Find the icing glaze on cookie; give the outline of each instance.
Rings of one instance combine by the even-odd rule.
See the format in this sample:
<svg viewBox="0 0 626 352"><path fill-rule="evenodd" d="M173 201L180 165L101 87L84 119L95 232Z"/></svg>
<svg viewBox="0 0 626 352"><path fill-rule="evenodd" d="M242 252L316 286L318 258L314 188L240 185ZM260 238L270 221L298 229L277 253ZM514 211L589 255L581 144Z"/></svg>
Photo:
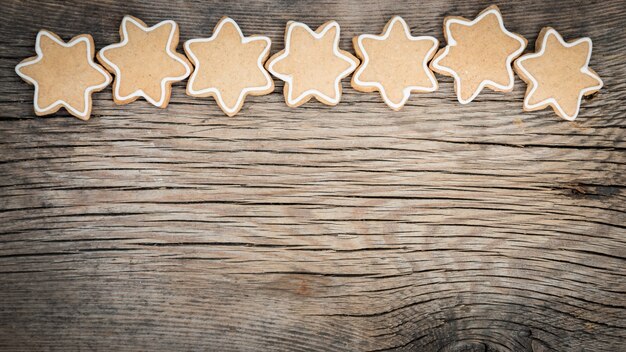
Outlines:
<svg viewBox="0 0 626 352"><path fill-rule="evenodd" d="M515 61L514 67L519 76L528 84L523 107L527 111L541 110L550 105L558 115L567 120L572 121L578 116L581 102L583 96L590 95L602 88L603 83L599 76L588 66L592 51L592 40L586 37L569 42L565 42L560 34L554 28L546 27L541 32L536 43L536 52L524 55Z"/></svg>
<svg viewBox="0 0 626 352"><path fill-rule="evenodd" d="M461 17L445 17L444 22L444 34L448 44L436 54L430 66L434 71L454 78L454 83L458 101L462 104L466 104L470 102L486 87L496 91L508 92L513 89L514 79L511 64L525 49L527 42L525 38L520 35L509 32L504 26L502 17L498 7L494 5L487 8L471 21Z"/></svg>
<svg viewBox="0 0 626 352"><path fill-rule="evenodd" d="M433 56L438 47L439 43L436 38L428 36L412 36L409 27L401 17L394 16L386 25L381 35L364 34L354 38L353 42L357 55L363 61L352 77L352 85L355 89L366 92L379 91L383 99L388 106L395 110L401 109L410 97L411 92L434 92L438 87L437 81L427 64Z"/></svg>
<svg viewBox="0 0 626 352"><path fill-rule="evenodd" d="M179 38L179 32L177 24L170 20L163 21L154 26L150 27L137 18L130 16L124 16L120 28L121 42L104 47L98 53L98 60L111 72L115 74L115 80L113 86L113 98L117 104L126 104L142 97L155 106L163 108L168 105L171 92L171 86L173 82L181 81L188 77L191 72L190 64L185 56L175 51Z"/></svg>
<svg viewBox="0 0 626 352"><path fill-rule="evenodd" d="M25 59L15 67L16 73L27 82L34 85L35 90L33 102L35 114L41 116L54 113L63 107L71 114L82 120L89 120L92 106L91 93L104 89L111 81L111 76L104 68L94 62L94 55L95 51L92 37L87 34L76 36L66 43L54 33L42 29L36 36L35 50L38 56Z"/></svg>
<svg viewBox="0 0 626 352"><path fill-rule="evenodd" d="M313 32L306 24L291 21L287 25L285 37L285 48L271 57L266 63L266 67L272 74L285 82L284 92L286 103L290 106L294 107L304 104L313 97L329 106L338 104L341 98L341 80L355 70L359 63L358 59L346 51L339 49L340 28L337 22L329 21Z"/></svg>
<svg viewBox="0 0 626 352"><path fill-rule="evenodd" d="M233 19L226 17L221 19L214 29L213 35L209 38L192 39L185 42L184 50L195 66L187 85L187 94L196 97L213 96L220 108L229 116L233 116L240 110L247 95L263 95L272 92L274 88L273 80L263 65L269 54L271 43L270 38L263 36L256 36L244 37L240 28Z"/></svg>

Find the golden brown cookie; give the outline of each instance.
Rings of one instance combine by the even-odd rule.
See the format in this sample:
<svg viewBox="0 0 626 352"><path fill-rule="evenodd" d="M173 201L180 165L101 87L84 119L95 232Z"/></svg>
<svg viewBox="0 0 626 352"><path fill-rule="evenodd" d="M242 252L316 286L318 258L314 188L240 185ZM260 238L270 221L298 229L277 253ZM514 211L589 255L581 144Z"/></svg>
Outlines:
<svg viewBox="0 0 626 352"><path fill-rule="evenodd" d="M274 89L274 82L263 65L269 54L271 43L270 38L263 36L256 36L244 37L242 31L235 21L225 16L218 22L211 37L186 40L184 47L185 52L195 67L187 85L187 94L194 97L203 97L212 96L223 111L229 116L235 115L242 108L246 95L263 95L271 93Z"/></svg>
<svg viewBox="0 0 626 352"><path fill-rule="evenodd" d="M515 61L514 66L516 73L528 84L523 106L524 111L540 110L550 106L561 117L572 122L576 118L579 112L582 97L597 92L604 84L595 71L588 67L592 49L592 40L586 37L569 42L565 42L559 33L554 28L544 27L540 33L536 42L536 52L524 55Z"/></svg>
<svg viewBox="0 0 626 352"><path fill-rule="evenodd" d="M431 92L436 90L438 85L433 73L428 67L428 63L437 50L439 43L436 38L428 36L413 37L407 24L401 17L395 15L386 25L381 35L374 35L364 34L352 39L357 56L363 61L352 77L351 84L354 89L364 92L379 91L386 104L394 110L400 110L408 100L411 92Z"/></svg>
<svg viewBox="0 0 626 352"><path fill-rule="evenodd" d="M102 91L111 81L111 77L106 70L94 62L95 47L92 37L87 34L76 36L66 43L54 33L42 29L37 35L35 47L37 56L25 59L15 67L15 71L21 78L35 87L33 104L35 113L38 116L53 114L63 107L72 115L82 120L89 120L92 106L91 96L93 92Z"/></svg>
<svg viewBox="0 0 626 352"><path fill-rule="evenodd" d="M271 57L266 63L266 67L272 74L285 82L284 92L285 100L288 106L295 107L302 105L314 97L319 101L328 105L335 105L339 103L342 91L341 80L355 70L359 63L358 59L346 51L339 49L340 27L336 21L328 21L313 32L306 24L290 21L287 25L285 35L285 48Z"/></svg>
<svg viewBox="0 0 626 352"><path fill-rule="evenodd" d="M184 80L191 72L191 66L185 56L175 51L179 40L179 32L178 25L173 21L169 20L163 21L154 26L150 27L140 20L132 16L124 16L120 28L121 42L107 46L101 49L97 56L99 62L111 72L115 74L115 80L113 86L113 99L118 104L127 104L142 97L157 107L165 108L169 103L172 83Z"/></svg>
<svg viewBox="0 0 626 352"><path fill-rule="evenodd" d="M471 21L462 17L445 17L443 31L448 45L440 50L430 64L432 70L443 75L452 76L458 100L462 105L470 102L486 87L496 91L508 92L512 91L514 82L513 71L511 66L514 59L521 55L527 44L527 40L519 34L509 32L504 26L502 16L497 6L492 5L480 13L475 19Z"/></svg>

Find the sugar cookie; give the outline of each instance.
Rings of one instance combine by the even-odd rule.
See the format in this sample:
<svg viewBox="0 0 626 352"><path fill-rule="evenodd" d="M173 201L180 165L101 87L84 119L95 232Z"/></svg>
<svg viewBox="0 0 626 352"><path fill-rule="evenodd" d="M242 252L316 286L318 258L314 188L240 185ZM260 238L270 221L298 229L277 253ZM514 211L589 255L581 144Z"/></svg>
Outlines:
<svg viewBox="0 0 626 352"><path fill-rule="evenodd" d="M177 24L170 20L163 21L154 26L150 27L140 20L132 16L124 16L120 28L121 42L107 46L101 49L97 56L100 63L111 72L115 74L115 80L113 86L113 99L118 104L127 104L142 97L157 107L165 108L169 103L172 83L184 80L191 72L190 64L184 55L176 52L179 39L179 30Z"/></svg>
<svg viewBox="0 0 626 352"><path fill-rule="evenodd" d="M37 56L28 58L19 63L15 68L16 73L24 80L35 87L33 104L35 113L38 116L53 114L63 107L72 115L82 120L89 120L92 106L92 93L103 90L112 80L110 74L101 66L94 62L95 47L92 37L87 34L76 36L66 43L57 35L44 29L37 33L35 48Z"/></svg>
<svg viewBox="0 0 626 352"><path fill-rule="evenodd" d="M205 97L212 96L223 111L229 116L235 115L242 108L246 95L263 95L271 93L274 89L274 82L263 65L269 54L271 43L270 38L263 36L256 36L244 37L242 31L235 21L225 16L218 22L211 37L205 38L192 39L185 42L184 47L185 52L195 67L187 85L187 94L194 97Z"/></svg>
<svg viewBox="0 0 626 352"><path fill-rule="evenodd" d="M528 84L523 105L525 111L541 110L549 106L561 117L572 122L576 118L579 112L582 97L597 92L604 84L595 71L588 67L592 49L592 40L586 37L569 42L565 42L560 34L554 28L544 27L540 33L536 42L536 52L522 56L515 61L514 68L518 75Z"/></svg>
<svg viewBox="0 0 626 352"><path fill-rule="evenodd" d="M404 106L412 92L434 92L438 87L437 81L427 64L433 56L438 47L439 43L436 38L428 36L413 37L407 24L400 16L394 16L386 25L381 35L374 35L364 34L352 39L357 56L363 61L352 77L352 87L363 92L379 91L386 104L394 110L399 110Z"/></svg>
<svg viewBox="0 0 626 352"><path fill-rule="evenodd" d="M272 74L285 82L284 92L285 100L288 106L295 107L302 105L314 97L319 101L328 105L335 105L339 103L342 91L341 80L355 70L359 63L358 59L346 51L339 49L340 28L337 22L333 21L326 22L314 32L305 24L299 22L289 21L287 25L285 35L285 48L271 57L266 63L266 67Z"/></svg>
<svg viewBox="0 0 626 352"><path fill-rule="evenodd" d="M514 79L511 64L523 51L527 44L527 40L519 34L509 32L504 26L502 16L497 6L493 5L484 10L472 22L462 17L445 17L443 30L447 43L446 47L440 50L430 64L432 70L443 75L452 76L458 100L462 105L470 102L486 87L496 91L508 92L513 90Z"/></svg>

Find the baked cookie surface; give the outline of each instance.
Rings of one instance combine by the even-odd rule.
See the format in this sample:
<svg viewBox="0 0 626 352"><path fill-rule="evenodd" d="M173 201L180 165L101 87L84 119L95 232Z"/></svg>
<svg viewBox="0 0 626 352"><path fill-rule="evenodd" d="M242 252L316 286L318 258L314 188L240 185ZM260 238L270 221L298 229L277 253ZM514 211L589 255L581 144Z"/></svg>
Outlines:
<svg viewBox="0 0 626 352"><path fill-rule="evenodd" d="M603 87L603 83L597 73L588 66L592 51L592 42L590 38L584 37L567 43L556 30L546 26L540 33L536 42L536 52L524 55L517 59L514 64L515 71L528 84L523 107L525 111L541 110L549 106L561 117L570 121L575 120L579 113L582 97L593 94Z"/></svg>
<svg viewBox="0 0 626 352"><path fill-rule="evenodd" d="M246 95L262 95L271 93L274 89L274 83L271 77L263 65L269 54L271 43L270 38L263 36L256 36L244 37L242 31L235 21L225 16L218 22L211 37L192 39L185 42L184 48L185 52L195 67L187 85L187 94L196 97L214 97L219 107L229 116L235 115L242 108Z"/></svg>
<svg viewBox="0 0 626 352"><path fill-rule="evenodd" d="M291 21L287 24L285 36L285 48L271 57L266 63L266 67L272 74L285 82L284 93L287 106L296 107L302 105L314 97L319 101L328 105L335 105L339 103L342 93L341 80L354 71L359 64L359 60L347 51L339 49L340 28L338 23L334 21L327 22L314 31L304 24L299 22Z"/></svg>
<svg viewBox="0 0 626 352"><path fill-rule="evenodd" d="M111 76L103 67L94 62L95 47L92 37L87 34L76 36L66 43L57 35L49 31L42 30L37 34L35 47L37 56L25 59L15 67L15 71L21 78L35 87L33 103L35 114L39 116L53 114L63 107L71 114L79 119L86 120L90 118L92 103L91 93L103 90L111 81Z"/></svg>
<svg viewBox="0 0 626 352"><path fill-rule="evenodd" d="M472 101L486 87L496 91L507 92L512 91L514 82L512 64L514 59L521 55L527 44L527 40L519 34L512 33L505 28L501 14L497 6L493 5L483 11L473 20L454 16L445 18L443 31L448 45L439 51L429 65L432 70L443 75L454 77L454 86L458 101L462 104L466 104Z"/></svg>
<svg viewBox="0 0 626 352"><path fill-rule="evenodd" d="M401 109L410 97L411 92L434 92L438 87L437 81L428 65L438 47L439 43L436 38L428 36L412 36L409 27L401 17L395 15L386 25L381 35L374 35L364 34L354 38L353 42L357 56L363 61L352 77L351 85L357 90L365 92L379 91L384 101L390 108L397 110Z"/></svg>
<svg viewBox="0 0 626 352"><path fill-rule="evenodd" d="M125 16L120 26L120 32L121 42L104 47L98 53L97 58L102 65L115 75L113 86L113 99L118 104L128 104L142 97L155 106L165 108L169 103L172 83L184 80L191 72L191 66L186 57L176 51L179 39L179 32L178 25L173 21L167 20L150 27L140 20L132 16Z"/></svg>

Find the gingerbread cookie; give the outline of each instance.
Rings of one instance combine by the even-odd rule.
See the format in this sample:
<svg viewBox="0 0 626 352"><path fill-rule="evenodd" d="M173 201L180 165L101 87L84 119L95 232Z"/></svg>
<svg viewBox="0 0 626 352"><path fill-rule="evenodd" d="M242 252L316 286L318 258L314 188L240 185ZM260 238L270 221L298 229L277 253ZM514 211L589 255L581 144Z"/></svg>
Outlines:
<svg viewBox="0 0 626 352"><path fill-rule="evenodd" d="M38 116L53 114L63 107L72 115L82 120L89 120L92 106L92 93L103 90L110 82L112 78L106 70L94 62L95 47L92 37L87 34L76 36L66 43L57 35L44 29L37 33L35 48L37 56L25 59L15 67L15 71L21 78L35 87L33 104L35 113Z"/></svg>
<svg viewBox="0 0 626 352"><path fill-rule="evenodd" d="M186 41L184 47L185 52L192 62L195 68L187 85L187 94L194 97L203 97L212 96L223 111L229 116L235 115L242 108L246 95L263 95L271 93L274 89L274 82L263 65L269 54L271 43L270 38L263 36L255 36L245 37L236 22L230 18L224 17L218 22L211 37L194 39Z"/></svg>
<svg viewBox="0 0 626 352"><path fill-rule="evenodd" d="M492 5L480 13L473 21L460 17L445 17L443 30L447 43L446 47L440 50L430 64L432 70L443 75L452 76L458 100L462 105L470 102L486 87L496 91L508 92L512 91L514 82L513 71L511 65L514 59L521 55L527 44L527 40L519 34L509 32L504 26L502 16L497 6Z"/></svg>
<svg viewBox="0 0 626 352"><path fill-rule="evenodd" d="M354 38L353 42L357 56L363 61L351 79L352 88L364 92L379 91L386 104L394 110L399 110L404 106L412 92L431 92L437 89L438 85L433 73L428 67L428 63L433 56L438 47L439 43L434 37L426 36L413 37L407 24L401 17L394 16L386 25L381 35L373 35L365 34Z"/></svg>
<svg viewBox="0 0 626 352"><path fill-rule="evenodd" d="M113 99L118 104L126 104L132 102L141 97L158 107L164 108L168 105L171 93L171 86L173 82L181 81L188 77L191 72L190 64L184 55L176 52L179 39L179 30L177 24L170 20L163 21L154 26L150 27L140 20L131 16L125 16L121 22L120 31L121 42L104 47L99 51L97 58L110 72L115 74L115 80L113 86Z"/></svg>
<svg viewBox="0 0 626 352"><path fill-rule="evenodd" d="M554 28L544 27L540 33L536 42L536 52L524 55L515 61L514 66L516 73L528 84L523 105L525 111L541 110L549 106L561 117L572 122L578 115L582 97L597 92L604 84L595 71L588 67L592 49L592 40L586 37L569 42L565 42L559 33Z"/></svg>
<svg viewBox="0 0 626 352"><path fill-rule="evenodd" d="M339 103L342 91L341 80L355 70L359 63L358 59L346 51L339 49L340 26L334 21L327 22L313 32L306 24L291 21L287 23L285 38L285 48L271 57L266 63L266 67L272 74L285 82L284 93L285 99L288 106L295 107L302 105L314 97L319 101L328 105L335 105Z"/></svg>

